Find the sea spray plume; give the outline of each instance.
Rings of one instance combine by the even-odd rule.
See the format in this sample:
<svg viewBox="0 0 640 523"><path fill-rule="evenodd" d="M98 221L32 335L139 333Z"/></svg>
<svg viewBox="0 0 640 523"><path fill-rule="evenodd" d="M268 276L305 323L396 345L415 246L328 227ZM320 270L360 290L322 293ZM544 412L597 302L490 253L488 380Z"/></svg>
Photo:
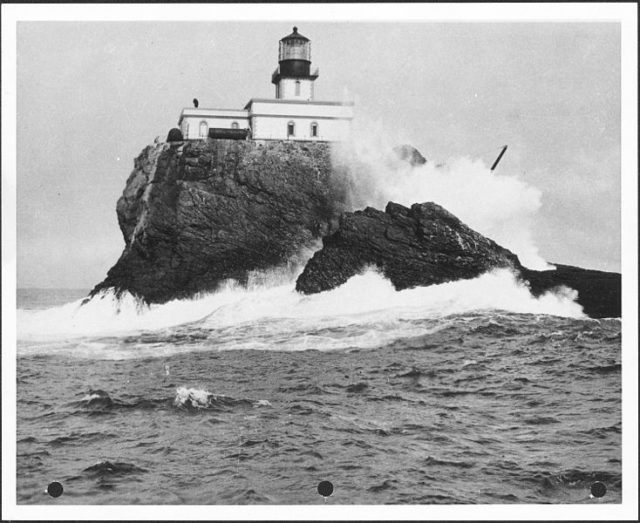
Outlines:
<svg viewBox="0 0 640 523"><path fill-rule="evenodd" d="M221 307L230 305L236 300L246 295L269 293L269 289L292 289L295 281L307 261L320 246L320 241L315 241L298 249L285 264L268 269L249 271L246 282L242 284L235 280L224 280L216 291L199 293L188 299L172 300L163 304L148 304L128 292L105 288L93 296L57 307L44 310L18 312L18 327L21 338L33 340L56 338L79 337L90 335L126 335L136 332L164 329L200 321ZM251 304L246 303L247 308L251 309ZM229 318L232 325L234 320Z"/></svg>
<svg viewBox="0 0 640 523"><path fill-rule="evenodd" d="M204 317L211 311L207 297L197 300L174 300L165 304L161 307L145 304L129 293L123 292L116 296L116 292L111 289L107 289L88 300L80 300L50 309L31 311L18 310L18 331L23 339L35 340L56 338L67 339L89 336L114 335L126 335L147 330L165 329L169 327L195 321ZM83 344L77 348L78 354L82 352Z"/></svg>
<svg viewBox="0 0 640 523"><path fill-rule="evenodd" d="M245 286L248 289L253 289L263 287L269 288L287 284L295 280L300 275L309 259L322 247L322 243L319 238L307 244L300 247L284 264L267 269L250 271L248 274Z"/></svg>
<svg viewBox="0 0 640 523"><path fill-rule="evenodd" d="M359 132L356 127L349 140L337 145L333 150L332 160L338 171L348 178L349 194L348 202L352 210L362 209L368 206L383 208L391 201L407 206L419 202L432 201L444 207L472 228L517 254L523 265L536 270L553 269L539 255L532 233L532 222L541 206L541 191L512 174L505 174L503 168L493 173L482 160L465 157L451 159L440 167L429 161L422 165L413 165L399 158L393 151L394 147L407 142L406 137L390 137L385 133L382 124L358 121L355 125L368 132Z"/></svg>

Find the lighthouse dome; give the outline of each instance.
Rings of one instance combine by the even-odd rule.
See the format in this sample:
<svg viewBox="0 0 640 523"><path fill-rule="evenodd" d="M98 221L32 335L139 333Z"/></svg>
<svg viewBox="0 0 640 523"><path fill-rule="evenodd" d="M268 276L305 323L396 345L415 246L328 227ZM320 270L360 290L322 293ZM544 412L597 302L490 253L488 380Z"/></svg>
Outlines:
<svg viewBox="0 0 640 523"><path fill-rule="evenodd" d="M290 34L284 37L281 41L291 40L294 39L298 39L304 42L308 42L309 40L308 38L298 33L298 29L295 25L293 28L293 32Z"/></svg>

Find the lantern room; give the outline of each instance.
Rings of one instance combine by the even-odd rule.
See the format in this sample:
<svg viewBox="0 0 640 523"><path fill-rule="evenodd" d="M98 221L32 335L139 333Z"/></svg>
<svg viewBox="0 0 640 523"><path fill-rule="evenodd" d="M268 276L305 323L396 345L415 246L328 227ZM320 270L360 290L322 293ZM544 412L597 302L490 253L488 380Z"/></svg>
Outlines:
<svg viewBox="0 0 640 523"><path fill-rule="evenodd" d="M293 33L280 40L279 45L279 61L281 74L286 74L308 76L310 71L311 57L311 45L310 40L297 32L297 27L293 27Z"/></svg>

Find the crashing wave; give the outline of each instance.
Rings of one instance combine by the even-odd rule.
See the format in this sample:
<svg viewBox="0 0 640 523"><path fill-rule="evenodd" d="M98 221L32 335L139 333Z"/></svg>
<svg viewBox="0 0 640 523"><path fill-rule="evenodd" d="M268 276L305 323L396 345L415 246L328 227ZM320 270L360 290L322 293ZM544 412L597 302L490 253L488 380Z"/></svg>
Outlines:
<svg viewBox="0 0 640 523"><path fill-rule="evenodd" d="M576 292L566 289L533 297L526 286L507 270L498 270L473 279L396 291L390 282L372 269L352 278L339 288L306 297L294 291L294 278L285 283L264 283L247 288L231 281L217 292L190 300L179 300L139 309L133 297L100 296L81 306L77 303L40 311L18 311L19 354L61 353L81 357L116 359L143 357L163 357L184 351L203 350L234 350L243 349L293 351L310 349L333 350L356 348L373 348L396 341L430 334L444 328L459 315L488 311L504 311L512 313L552 315L580 319L585 318L581 306L575 302Z"/></svg>

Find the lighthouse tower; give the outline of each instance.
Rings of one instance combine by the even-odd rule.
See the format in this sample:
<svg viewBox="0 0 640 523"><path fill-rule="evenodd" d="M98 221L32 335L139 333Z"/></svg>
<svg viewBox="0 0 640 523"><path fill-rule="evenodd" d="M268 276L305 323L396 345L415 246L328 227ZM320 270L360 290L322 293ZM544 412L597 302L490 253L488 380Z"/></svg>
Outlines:
<svg viewBox="0 0 640 523"><path fill-rule="evenodd" d="M314 100L314 83L318 76L318 70L311 71L311 44L309 39L299 33L295 26L293 32L279 41L279 65L272 75L272 82L276 87L275 98L251 98L243 109L211 109L202 107L194 101L195 107L184 108L177 123L185 140L248 139L258 142L274 140L325 142L341 141L349 137L353 116L354 102L320 101Z"/></svg>
<svg viewBox="0 0 640 523"><path fill-rule="evenodd" d="M311 43L309 39L298 33L298 28L293 26L293 32L279 41L279 65L272 75L272 82L276 87L275 99L310 101L314 99L314 82L319 74L317 69L311 72Z"/></svg>

